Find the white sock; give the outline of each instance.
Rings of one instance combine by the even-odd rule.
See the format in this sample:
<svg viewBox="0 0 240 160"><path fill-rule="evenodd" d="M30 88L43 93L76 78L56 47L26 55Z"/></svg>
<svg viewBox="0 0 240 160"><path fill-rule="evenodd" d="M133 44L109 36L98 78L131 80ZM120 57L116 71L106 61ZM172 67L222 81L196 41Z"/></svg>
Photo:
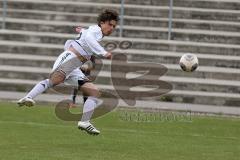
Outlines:
<svg viewBox="0 0 240 160"><path fill-rule="evenodd" d="M28 93L26 97L29 97L33 99L34 98L45 91L50 87L53 85L51 84L49 79L45 79L47 80L44 80L35 85L33 89Z"/></svg>
<svg viewBox="0 0 240 160"><path fill-rule="evenodd" d="M94 111L94 110L97 106L98 99L94 97L88 97L88 98L84 104L83 109L83 114L81 120L82 122L86 122L90 121L91 118Z"/></svg>

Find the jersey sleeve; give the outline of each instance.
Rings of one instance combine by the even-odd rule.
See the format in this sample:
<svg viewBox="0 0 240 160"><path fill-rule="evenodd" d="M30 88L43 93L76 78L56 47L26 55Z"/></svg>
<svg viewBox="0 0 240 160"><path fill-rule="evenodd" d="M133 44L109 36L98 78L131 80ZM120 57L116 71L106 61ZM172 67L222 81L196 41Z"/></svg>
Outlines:
<svg viewBox="0 0 240 160"><path fill-rule="evenodd" d="M86 39L85 39L88 46L92 51L95 54L99 56L103 56L108 53L107 52L102 46L101 46L97 40L98 36L99 36L98 32L89 31L86 36Z"/></svg>

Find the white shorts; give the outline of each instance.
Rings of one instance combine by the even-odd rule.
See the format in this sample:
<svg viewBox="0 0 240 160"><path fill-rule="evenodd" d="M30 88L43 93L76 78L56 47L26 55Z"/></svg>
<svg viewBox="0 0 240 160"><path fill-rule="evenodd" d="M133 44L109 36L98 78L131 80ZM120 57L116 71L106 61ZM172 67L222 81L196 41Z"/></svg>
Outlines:
<svg viewBox="0 0 240 160"><path fill-rule="evenodd" d="M89 80L82 71L78 68L74 70L67 76L64 82L64 84L69 85L74 87L78 87L79 83L78 81L85 81L87 82Z"/></svg>
<svg viewBox="0 0 240 160"><path fill-rule="evenodd" d="M63 53L59 55L53 66L52 71L52 72L57 71L58 71L64 74L66 77L67 78L72 71L78 68L83 64L73 52L69 51L64 51Z"/></svg>
<svg viewBox="0 0 240 160"><path fill-rule="evenodd" d="M66 76L64 83L64 84L73 86L74 87L78 87L79 80L82 81L87 81L89 80L85 75L79 68L81 65L82 67L82 62L80 61L79 60L75 54L70 51L64 51L63 53L59 55L59 56L55 62L52 69L52 72L58 70L61 72L63 72Z"/></svg>

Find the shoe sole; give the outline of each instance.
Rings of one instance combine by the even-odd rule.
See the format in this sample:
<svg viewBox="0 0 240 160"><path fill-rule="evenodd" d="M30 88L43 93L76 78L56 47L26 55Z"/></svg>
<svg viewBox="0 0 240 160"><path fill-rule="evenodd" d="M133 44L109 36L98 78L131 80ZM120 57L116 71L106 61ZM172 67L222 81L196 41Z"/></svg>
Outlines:
<svg viewBox="0 0 240 160"><path fill-rule="evenodd" d="M30 107L34 106L35 103L28 101L24 101L26 102L19 102L17 103L19 107L25 106Z"/></svg>
<svg viewBox="0 0 240 160"><path fill-rule="evenodd" d="M89 131L79 126L78 125L78 129L79 129L86 132L91 135L99 135L101 133L91 132Z"/></svg>
<svg viewBox="0 0 240 160"><path fill-rule="evenodd" d="M34 106L34 103L29 101L27 101L24 103L27 107L31 107Z"/></svg>

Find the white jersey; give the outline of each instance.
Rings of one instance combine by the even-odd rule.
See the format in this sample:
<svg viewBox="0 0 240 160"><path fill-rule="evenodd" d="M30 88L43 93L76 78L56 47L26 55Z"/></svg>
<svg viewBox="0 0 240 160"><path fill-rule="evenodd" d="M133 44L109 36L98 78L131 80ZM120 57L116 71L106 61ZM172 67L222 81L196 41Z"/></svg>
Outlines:
<svg viewBox="0 0 240 160"><path fill-rule="evenodd" d="M72 46L83 56L89 60L93 54L97 55L98 56L103 56L108 52L98 43L103 39L103 35L101 29L98 25L95 25L91 26L87 29L83 29L80 34L79 39L75 40L68 40L66 41L64 49L66 49Z"/></svg>

